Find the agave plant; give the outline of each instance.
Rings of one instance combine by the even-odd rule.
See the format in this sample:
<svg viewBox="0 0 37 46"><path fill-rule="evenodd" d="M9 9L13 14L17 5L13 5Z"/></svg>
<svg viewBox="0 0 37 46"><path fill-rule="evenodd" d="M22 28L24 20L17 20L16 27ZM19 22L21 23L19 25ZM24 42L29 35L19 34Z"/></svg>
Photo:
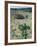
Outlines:
<svg viewBox="0 0 37 46"><path fill-rule="evenodd" d="M30 26L26 25L26 23L22 24L21 24L17 27L21 30L19 31L22 31L22 37L24 37L24 39L27 39L27 34L28 36L27 30L31 29L30 28Z"/></svg>

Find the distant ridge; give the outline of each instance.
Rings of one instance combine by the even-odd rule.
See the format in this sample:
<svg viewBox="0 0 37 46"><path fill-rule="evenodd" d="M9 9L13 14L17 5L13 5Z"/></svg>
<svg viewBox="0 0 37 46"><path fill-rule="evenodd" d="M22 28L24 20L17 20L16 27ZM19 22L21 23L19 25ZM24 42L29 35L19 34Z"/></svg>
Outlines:
<svg viewBox="0 0 37 46"><path fill-rule="evenodd" d="M11 8L11 10L22 10L32 12L32 8L28 7L30 8Z"/></svg>

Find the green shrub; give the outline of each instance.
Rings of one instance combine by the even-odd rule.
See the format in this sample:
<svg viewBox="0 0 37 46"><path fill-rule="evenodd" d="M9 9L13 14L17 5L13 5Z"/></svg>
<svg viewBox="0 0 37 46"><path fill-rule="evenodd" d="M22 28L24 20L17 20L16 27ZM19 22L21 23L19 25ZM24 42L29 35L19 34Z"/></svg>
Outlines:
<svg viewBox="0 0 37 46"><path fill-rule="evenodd" d="M24 39L27 39L27 34L28 36L27 29L29 30L30 28L30 26L26 25L26 23L22 24L21 23L18 27L22 32L22 37L24 37Z"/></svg>
<svg viewBox="0 0 37 46"><path fill-rule="evenodd" d="M17 14L15 18L18 19L24 19L24 16L19 14L18 15Z"/></svg>
<svg viewBox="0 0 37 46"><path fill-rule="evenodd" d="M26 15L25 18L28 18L28 15Z"/></svg>

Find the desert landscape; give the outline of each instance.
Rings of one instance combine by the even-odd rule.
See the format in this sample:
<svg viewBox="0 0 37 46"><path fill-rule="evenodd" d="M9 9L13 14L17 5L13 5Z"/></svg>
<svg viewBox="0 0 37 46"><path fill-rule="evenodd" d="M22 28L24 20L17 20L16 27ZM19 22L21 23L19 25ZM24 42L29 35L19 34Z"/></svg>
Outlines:
<svg viewBox="0 0 37 46"><path fill-rule="evenodd" d="M26 7L28 8L10 8L10 39L31 39L32 37L32 8L30 7Z"/></svg>

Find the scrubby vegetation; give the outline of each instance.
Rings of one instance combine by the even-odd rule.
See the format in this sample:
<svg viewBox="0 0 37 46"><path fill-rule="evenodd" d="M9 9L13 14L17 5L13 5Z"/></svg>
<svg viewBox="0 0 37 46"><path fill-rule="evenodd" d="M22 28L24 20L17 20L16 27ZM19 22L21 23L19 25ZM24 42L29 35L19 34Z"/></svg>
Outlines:
<svg viewBox="0 0 37 46"><path fill-rule="evenodd" d="M30 27L28 24L27 26L25 22L24 24L20 24L18 27L22 32L22 37L25 39L27 39L27 34L28 36L27 29L28 29L29 31Z"/></svg>
<svg viewBox="0 0 37 46"><path fill-rule="evenodd" d="M17 19L24 19L24 16L20 14L19 14L14 17Z"/></svg>
<svg viewBox="0 0 37 46"><path fill-rule="evenodd" d="M11 28L10 28L10 39L31 39L32 38L32 8L24 8L24 9L13 9L11 8L11 18L10 18L11 19L10 22L11 22L11 25L10 24ZM12 14L12 12L14 12L14 15ZM15 11L15 12L14 11Z"/></svg>

